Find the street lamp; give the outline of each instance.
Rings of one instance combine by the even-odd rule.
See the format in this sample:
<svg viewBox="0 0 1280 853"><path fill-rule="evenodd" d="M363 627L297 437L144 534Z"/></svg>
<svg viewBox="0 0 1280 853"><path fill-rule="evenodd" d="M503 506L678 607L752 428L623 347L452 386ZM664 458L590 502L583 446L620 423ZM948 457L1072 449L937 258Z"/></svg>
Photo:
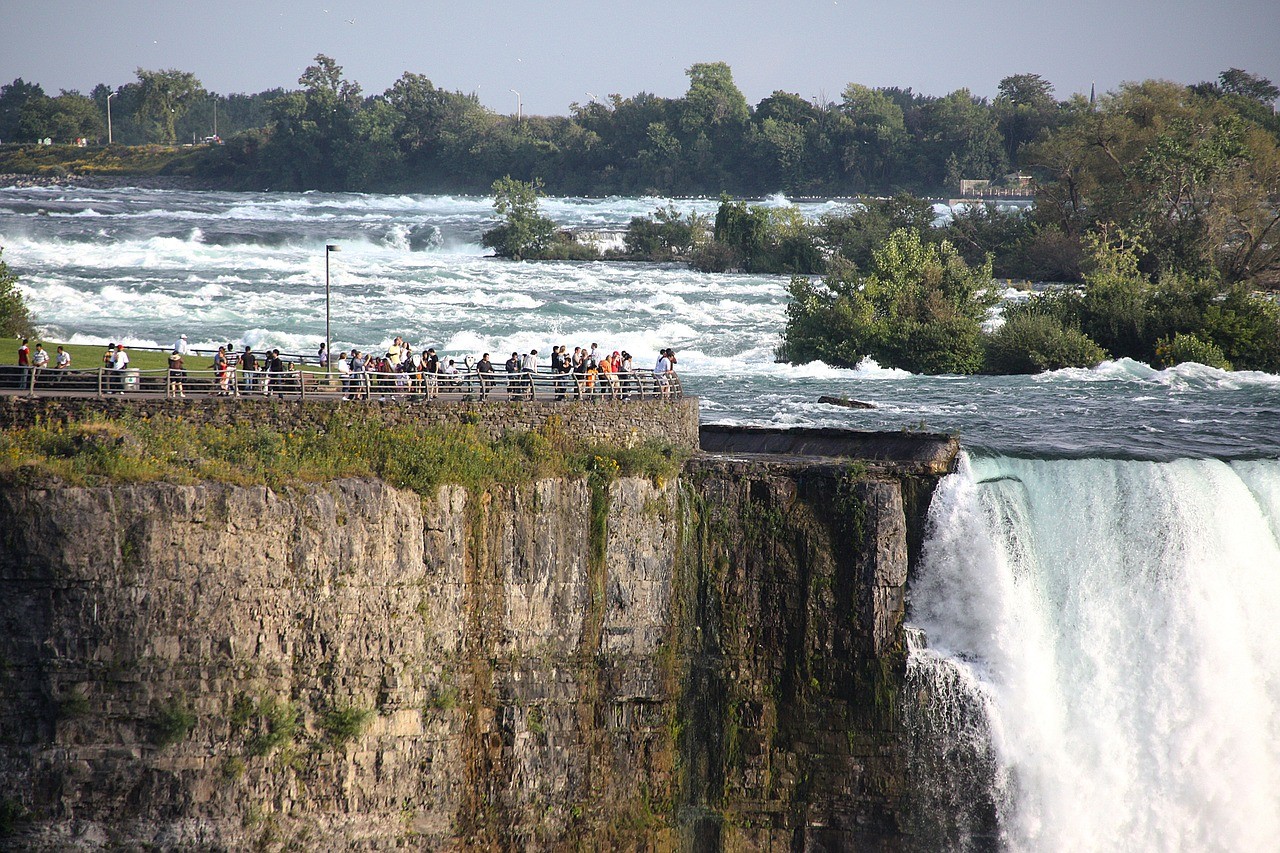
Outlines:
<svg viewBox="0 0 1280 853"><path fill-rule="evenodd" d="M106 98L106 106L108 130L108 143L110 146L113 142L111 112L111 99L119 93L116 92L109 92Z"/></svg>
<svg viewBox="0 0 1280 853"><path fill-rule="evenodd" d="M340 246L333 244L325 244L325 274L326 318L325 357L326 375L332 372L333 359L331 354L330 299L330 255L340 250Z"/></svg>
<svg viewBox="0 0 1280 853"><path fill-rule="evenodd" d="M517 101L517 126L520 123L522 114L522 105L521 96L519 92L513 89L509 89L509 91L516 95Z"/></svg>

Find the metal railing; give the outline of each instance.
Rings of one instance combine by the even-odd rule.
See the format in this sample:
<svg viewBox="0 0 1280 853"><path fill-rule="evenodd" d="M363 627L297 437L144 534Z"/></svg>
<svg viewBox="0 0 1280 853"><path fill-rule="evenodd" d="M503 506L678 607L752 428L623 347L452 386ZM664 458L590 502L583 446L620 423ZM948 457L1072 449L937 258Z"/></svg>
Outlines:
<svg viewBox="0 0 1280 853"><path fill-rule="evenodd" d="M302 370L266 371L173 369L68 369L0 366L0 394L12 396L65 397L203 398L225 396L401 402L438 400L451 401L535 401L546 402L657 399L676 399L684 396L680 380L674 373L661 376L650 370L633 370L627 373L552 373L548 371L508 373L482 373L475 370L446 373L356 371L346 374Z"/></svg>

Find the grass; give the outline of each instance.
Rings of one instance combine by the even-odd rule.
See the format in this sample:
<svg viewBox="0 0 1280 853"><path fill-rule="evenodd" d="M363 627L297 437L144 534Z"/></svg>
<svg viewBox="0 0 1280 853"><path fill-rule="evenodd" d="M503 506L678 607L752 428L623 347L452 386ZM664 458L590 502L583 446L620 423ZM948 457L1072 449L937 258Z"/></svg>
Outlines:
<svg viewBox="0 0 1280 853"><path fill-rule="evenodd" d="M62 177L70 173L85 175L112 175L147 176L178 171L185 163L200 158L204 152L201 147L150 145L127 146L123 145L81 147L70 145L37 146L33 145L0 145L0 173L44 175Z"/></svg>
<svg viewBox="0 0 1280 853"><path fill-rule="evenodd" d="M72 358L72 368L77 370L94 369L102 366L102 357L105 350L105 345L81 345L61 343ZM126 347L130 356L130 367L145 370L164 369L168 367L167 353L138 350L131 350ZM17 351L21 344L21 339L8 339L8 345L0 349L0 365L17 365ZM34 350L35 345L39 340L50 354L50 365L55 364L57 341L41 341L37 338L31 338L28 345ZM212 358L205 356L189 357L187 367L191 369L201 369L208 366L204 362L211 362Z"/></svg>
<svg viewBox="0 0 1280 853"><path fill-rule="evenodd" d="M39 425L0 432L0 480L28 484L51 480L77 485L159 481L186 484L207 481L278 488L347 478L377 478L428 496L447 483L480 492L497 483L516 484L552 476L592 477L593 481L621 476L644 476L658 483L677 474L688 453L672 445L653 440L630 448L588 443L567 435L555 421L534 432L509 433L494 441L474 426L351 424L337 411L323 427L285 432L263 425L210 426L170 417L134 418Z"/></svg>

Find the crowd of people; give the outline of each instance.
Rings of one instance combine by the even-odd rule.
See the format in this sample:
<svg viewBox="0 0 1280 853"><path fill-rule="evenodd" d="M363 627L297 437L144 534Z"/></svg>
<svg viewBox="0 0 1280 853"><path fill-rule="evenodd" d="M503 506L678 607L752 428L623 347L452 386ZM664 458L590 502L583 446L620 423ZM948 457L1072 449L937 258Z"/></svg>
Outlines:
<svg viewBox="0 0 1280 853"><path fill-rule="evenodd" d="M331 361L323 343L316 355L315 364L336 374L328 390L340 390L343 398L415 394L431 400L447 392L469 393L483 400L497 393L510 400L555 399L624 399L653 396L665 398L680 394L674 350L662 348L652 370L635 367L633 356L625 350L608 351L594 342L588 347L553 346L545 362L536 347L522 353L515 351L499 367L486 352L478 360L468 356L460 360L442 356L431 346L419 352L398 335L383 353L344 351ZM277 348L257 354L249 344L238 351L231 343L219 347L207 367L188 364L197 356L183 333L169 352L166 390L169 396L186 397L195 372L200 374L200 392L224 395L297 393L304 378L292 361L286 362ZM111 342L101 356L109 394L135 389L139 371L130 370L130 355L124 343ZM18 352L18 366L24 370L71 367L71 355L60 345L53 359L38 341L32 350L25 338Z"/></svg>
<svg viewBox="0 0 1280 853"><path fill-rule="evenodd" d="M594 343L589 348L577 347L569 354L566 344L553 347L545 368L536 347L523 354L515 350L499 370L486 352L477 360L467 355L460 365L456 359L442 357L430 346L415 357L414 348L398 335L383 355L356 350L340 352L334 365L341 378L344 396L385 392L418 393L432 400L444 390L462 390L486 400L501 385L508 399L534 399L539 384L549 387L554 399L627 399L647 391L629 353L624 350L607 352ZM664 348L652 372L652 392L668 398L678 386L675 352ZM321 365L329 365L323 344L317 356Z"/></svg>

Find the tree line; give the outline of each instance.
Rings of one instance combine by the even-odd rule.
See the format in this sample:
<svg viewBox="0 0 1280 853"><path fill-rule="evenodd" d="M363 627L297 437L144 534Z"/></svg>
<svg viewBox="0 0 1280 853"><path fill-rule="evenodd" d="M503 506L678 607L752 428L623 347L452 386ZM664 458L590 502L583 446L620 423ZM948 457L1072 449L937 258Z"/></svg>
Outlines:
<svg viewBox="0 0 1280 853"><path fill-rule="evenodd" d="M473 95L438 88L424 75L407 72L382 94L366 95L333 58L320 54L298 79L298 88L245 95L210 94L189 71L137 69L137 81L113 89L100 83L87 95L67 91L54 96L20 79L0 88L0 140L8 142L103 140L109 95L115 141L127 144L183 142L212 135L215 122L227 145L208 153L200 173L243 189L389 191L485 191L496 178L539 179L554 194L760 195L776 192L825 196L877 194L955 195L961 179L997 180L1017 170L1070 168L1055 151L1035 148L1042 139L1076 127L1133 87L1103 98L1101 108L1079 95L1057 100L1051 83L1031 72L1004 77L993 100L960 89L938 97L903 88L847 84L837 102L778 91L750 106L724 62L697 63L687 69L688 89L682 97L668 98L645 92L570 105L567 116L508 116L490 111ZM1217 103L1273 137L1280 133L1280 121L1269 108L1278 93L1269 80L1232 68L1215 81L1182 88L1206 104Z"/></svg>

